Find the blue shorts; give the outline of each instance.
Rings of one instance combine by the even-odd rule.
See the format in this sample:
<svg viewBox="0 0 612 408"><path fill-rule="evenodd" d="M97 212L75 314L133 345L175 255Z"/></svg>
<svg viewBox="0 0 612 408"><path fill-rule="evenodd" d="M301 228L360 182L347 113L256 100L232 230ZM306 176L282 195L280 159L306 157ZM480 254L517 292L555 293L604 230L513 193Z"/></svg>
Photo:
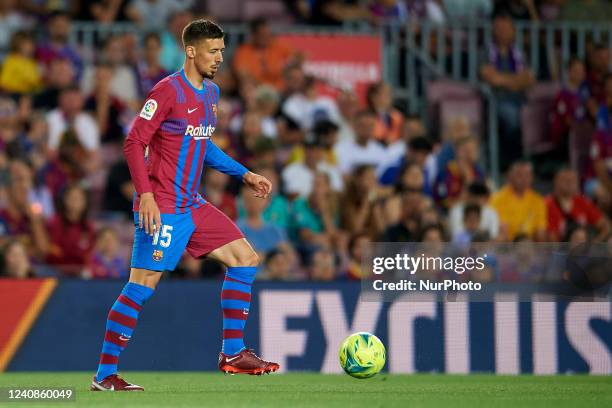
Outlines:
<svg viewBox="0 0 612 408"><path fill-rule="evenodd" d="M134 211L134 220L136 228L131 259L131 267L161 272L175 269L185 250L195 258L202 258L212 251L233 241L244 237L233 221L210 203L206 203L205 205L182 214L161 214L162 226L154 236L148 235L143 228L139 228L139 214Z"/></svg>

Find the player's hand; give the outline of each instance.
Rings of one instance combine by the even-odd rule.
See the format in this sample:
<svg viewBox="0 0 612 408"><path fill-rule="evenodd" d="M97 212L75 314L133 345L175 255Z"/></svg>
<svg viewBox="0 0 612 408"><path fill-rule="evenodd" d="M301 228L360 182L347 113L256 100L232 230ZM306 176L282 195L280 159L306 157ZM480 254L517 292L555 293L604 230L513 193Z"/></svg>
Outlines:
<svg viewBox="0 0 612 408"><path fill-rule="evenodd" d="M153 193L149 192L148 193L144 193L140 196L139 217L139 227L144 228L146 233L152 236L154 235L157 229L161 228L161 218L160 211L154 199Z"/></svg>
<svg viewBox="0 0 612 408"><path fill-rule="evenodd" d="M270 194L272 190L272 183L266 178L260 175L250 172L249 172L244 175L243 180L245 184L255 191L255 196L262 198L267 198Z"/></svg>

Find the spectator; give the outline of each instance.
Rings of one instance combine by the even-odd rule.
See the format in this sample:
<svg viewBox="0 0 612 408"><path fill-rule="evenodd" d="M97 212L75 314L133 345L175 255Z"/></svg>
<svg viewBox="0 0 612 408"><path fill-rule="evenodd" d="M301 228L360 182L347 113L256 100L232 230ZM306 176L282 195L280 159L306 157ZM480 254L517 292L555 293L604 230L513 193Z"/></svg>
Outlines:
<svg viewBox="0 0 612 408"><path fill-rule="evenodd" d="M237 225L258 254L263 258L269 252L275 249L283 248L287 248L287 235L285 230L271 223L265 222L262 215L265 208L268 204L269 200L256 197L247 187L243 187L241 191L241 195L244 205L246 216L237 221Z"/></svg>
<svg viewBox="0 0 612 408"><path fill-rule="evenodd" d="M0 88L9 93L26 94L33 93L39 90L42 86L42 77L38 66L34 57L35 46L34 39L31 34L23 31L19 31L14 33L11 39L9 53L4 60L0 69Z"/></svg>
<svg viewBox="0 0 612 408"><path fill-rule="evenodd" d="M56 151L58 150L67 131L73 131L78 143L87 153L90 156L87 161L83 160L83 165L89 169L93 169L95 163L96 155L100 142L100 136L99 129L93 117L87 113L83 111L84 105L83 96L78 87L73 85L63 90L60 94L59 103L59 107L49 112L46 117L49 130L49 148Z"/></svg>
<svg viewBox="0 0 612 408"><path fill-rule="evenodd" d="M381 81L372 85L368 88L367 96L368 108L377 115L377 121L373 136L377 140L386 145L390 145L397 141L401 138L404 122L403 114L392 105L392 92L390 86L386 83Z"/></svg>
<svg viewBox="0 0 612 408"><path fill-rule="evenodd" d="M236 220L238 217L236 199L228 190L230 179L228 175L208 167L205 171L205 193L206 200L210 202L214 205L232 220Z"/></svg>
<svg viewBox="0 0 612 408"><path fill-rule="evenodd" d="M424 179L424 183L423 187L424 191L427 195L431 196L432 182L432 172L435 178L434 158L431 154L432 150L432 143L425 137L418 136L408 139L408 145L404 150L402 156L384 170L380 178L379 182L385 186L397 184L404 169L409 163L417 164L423 173Z"/></svg>
<svg viewBox="0 0 612 408"><path fill-rule="evenodd" d="M431 190L426 183L426 179L423 168L417 162L407 162L401 170L395 185L395 192L400 192L408 190L420 191L429 197L431 197Z"/></svg>
<svg viewBox="0 0 612 408"><path fill-rule="evenodd" d="M407 22L408 18L408 10L404 1L398 0L375 0L369 5L369 10L379 23L386 25L394 25L399 26Z"/></svg>
<svg viewBox="0 0 612 408"><path fill-rule="evenodd" d="M31 164L24 159L12 159L9 165L10 177L17 182L22 183L28 190L28 200L38 213L39 211L44 219L48 219L54 215L54 208L53 197L50 190L46 185L36 182Z"/></svg>
<svg viewBox="0 0 612 408"><path fill-rule="evenodd" d="M587 54L587 83L590 95L592 99L592 104L598 104L605 103L606 98L604 81L606 76L610 70L610 50L607 45L600 43L595 45L593 49Z"/></svg>
<svg viewBox="0 0 612 408"><path fill-rule="evenodd" d="M436 174L442 172L447 166L449 162L455 159L455 146L458 140L471 135L470 124L466 116L457 116L452 118L445 124L445 129L443 130L444 138L441 146L436 155Z"/></svg>
<svg viewBox="0 0 612 408"><path fill-rule="evenodd" d="M553 241L559 241L572 229L576 226L581 226L593 231L594 235L593 241L597 242L605 240L610 232L610 224L608 220L596 207L588 198L579 193L578 176L574 170L566 168L557 172L554 181L554 188L553 193L546 198L547 211L548 217L548 228L549 238Z"/></svg>
<svg viewBox="0 0 612 408"><path fill-rule="evenodd" d="M356 168L347 185L346 193L343 196L341 202L341 224L343 229L353 234L363 231L367 232L371 238L375 238L383 232L385 227L382 213L383 203L374 168L369 166L361 166Z"/></svg>
<svg viewBox="0 0 612 408"><path fill-rule="evenodd" d="M193 14L187 10L183 10L172 14L168 21L168 29L162 33L161 38L162 49L161 58L161 64L166 71L173 72L181 69L181 67L184 61L184 52L182 42L182 33L183 29L189 22L193 20Z"/></svg>
<svg viewBox="0 0 612 408"><path fill-rule="evenodd" d="M194 0L131 0L126 9L126 13L129 18L141 26L150 29L158 30L163 28L171 15L176 12L188 9L194 2Z"/></svg>
<svg viewBox="0 0 612 408"><path fill-rule="evenodd" d="M582 22L587 21L595 23L599 22L604 23L608 23L612 18L612 5L607 1L601 1L597 0L593 1L577 0L566 0L562 2L560 16L560 20L572 22Z"/></svg>
<svg viewBox="0 0 612 408"><path fill-rule="evenodd" d="M279 178L277 172L272 168L258 168L253 171L269 179L274 187L269 199L270 200L263 213L263 220L271 223L286 231L289 229L291 220L290 207L289 203L285 196L280 194L279 189ZM240 196L238 199L238 209L240 218L244 218L246 216L243 203Z"/></svg>
<svg viewBox="0 0 612 408"><path fill-rule="evenodd" d="M570 130L574 124L587 118L587 103L590 97L588 87L585 81L586 77L586 73L584 63L578 59L571 59L568 65L568 81L563 88L557 93L552 110L551 119L551 129L550 134L552 139L559 149L565 152L564 156L567 157L567 147Z"/></svg>
<svg viewBox="0 0 612 408"><path fill-rule="evenodd" d="M282 173L282 179L286 194L293 198L299 196L304 198L309 196L313 188L314 177L317 172L321 172L327 174L331 183L331 188L336 192L341 192L343 188L342 176L337 168L324 160L324 149L321 138L317 135L312 135L304 141L304 160L299 162L295 162L285 167Z"/></svg>
<svg viewBox="0 0 612 408"><path fill-rule="evenodd" d="M296 61L294 61L286 66L283 72L283 76L284 82L282 92L283 90L283 98L285 99L297 93L302 92L305 87L306 75L303 68L302 64Z"/></svg>
<svg viewBox="0 0 612 408"><path fill-rule="evenodd" d="M310 23L316 25L340 25L345 22L360 20L371 19L372 15L370 11L361 5L359 1L355 0L316 0L312 6L310 15L311 17Z"/></svg>
<svg viewBox="0 0 612 408"><path fill-rule="evenodd" d="M314 281L331 281L336 280L336 269L334 255L332 251L326 248L320 248L315 251L310 260L309 270L310 278Z"/></svg>
<svg viewBox="0 0 612 408"><path fill-rule="evenodd" d="M138 95L143 100L155 84L171 73L163 68L160 61L161 47L161 37L156 33L152 32L145 35L144 40L143 54L134 68L135 68L138 84Z"/></svg>
<svg viewBox="0 0 612 408"><path fill-rule="evenodd" d="M502 240L512 241L519 235L524 235L529 239L543 242L546 238L547 216L546 205L542 196L532 189L533 175L533 169L529 162L521 161L513 164L508 172L507 183L491 197L491 206L497 211L500 221L500 236Z"/></svg>
<svg viewBox="0 0 612 408"><path fill-rule="evenodd" d="M17 0L3 0L0 4L0 58L4 56L4 53L8 50L12 36L17 31L21 29L29 29L32 24L31 23L30 19L19 10L16 5Z"/></svg>
<svg viewBox="0 0 612 408"><path fill-rule="evenodd" d="M368 272L362 269L363 255L363 250L372 243L370 236L366 233L358 233L351 236L349 243L349 262L345 274L347 279L352 280L360 280L368 276Z"/></svg>
<svg viewBox="0 0 612 408"><path fill-rule="evenodd" d="M291 235L294 241L298 244L298 248L302 254L306 260L314 250L319 247L330 247L339 242L341 234L338 229L338 205L335 196L330 187L330 182L328 176L323 173L316 173L313 185L313 190L308 198L299 198L294 201L292 208L292 222L290 230Z"/></svg>
<svg viewBox="0 0 612 408"><path fill-rule="evenodd" d="M312 130L312 134L307 139L318 139L320 142L320 147L323 149L322 160L329 165L335 167L337 164L337 159L334 151L334 147L338 140L338 127L334 122L327 120L322 120L317 122ZM294 146L287 163L300 162L304 160L304 152L305 150L303 145Z"/></svg>
<svg viewBox="0 0 612 408"><path fill-rule="evenodd" d="M122 101L112 94L111 87L113 73L113 69L112 65L105 63L97 63L95 70L95 79L93 92L87 99L84 105L84 109L92 114L96 121L100 134L101 141L104 143L119 143L123 141L125 132L123 131L126 126L124 115L127 108Z"/></svg>
<svg viewBox="0 0 612 408"><path fill-rule="evenodd" d="M0 278L14 278L18 279L35 278L35 272L29 260L25 246L19 241L8 241L2 248L0 252Z"/></svg>
<svg viewBox="0 0 612 408"><path fill-rule="evenodd" d="M440 0L405 0L407 4L409 17L412 23L416 25L423 21L429 21L438 24L442 24L445 22L446 18L443 7Z"/></svg>
<svg viewBox="0 0 612 408"><path fill-rule="evenodd" d="M70 15L64 12L59 11L53 13L47 22L47 32L48 36L46 41L36 49L36 59L43 64L49 70L52 62L58 59L69 61L72 69L77 79L80 79L83 71L83 62L78 50L72 47L69 43L69 37L71 29L71 20Z"/></svg>
<svg viewBox="0 0 612 408"><path fill-rule="evenodd" d="M488 187L483 182L472 182L468 187L465 200L459 202L450 209L449 216L449 228L452 236L458 235L465 229L464 216L466 206L471 205L477 205L480 209L480 224L478 227L479 230L487 233L490 239L497 239L499 232L499 218L497 212L488 203L490 195Z"/></svg>
<svg viewBox="0 0 612 408"><path fill-rule="evenodd" d="M483 57L480 72L483 80L493 87L497 98L497 106L500 135L500 151L504 152L501 162L502 169L506 169L509 164L522 156L522 146L520 134L520 110L525 98L524 93L534 82L534 75L527 67L522 53L519 48L514 45L515 37L515 29L512 19L506 15L498 15L493 22L493 34L494 42L489 45Z"/></svg>
<svg viewBox="0 0 612 408"><path fill-rule="evenodd" d="M605 75L603 81L604 88L603 91L603 98L601 102L597 111L596 120L596 126L598 130L605 132L612 132L612 72Z"/></svg>
<svg viewBox="0 0 612 408"><path fill-rule="evenodd" d="M236 141L235 150L239 162L243 163L247 166L251 166L256 157L255 149L258 142L262 137L262 118L256 111L248 111L243 114L240 128L240 132Z"/></svg>
<svg viewBox="0 0 612 408"><path fill-rule="evenodd" d="M366 111L362 111L357 116L355 122L355 141L345 140L338 143L335 148L336 155L338 159L338 165L341 172L346 175L351 173L357 167L363 165L368 165L376 167L378 172L382 172L384 168L388 167L389 162L386 150L378 143L373 138L374 131L376 124L376 117L372 112Z"/></svg>
<svg viewBox="0 0 612 408"><path fill-rule="evenodd" d="M127 57L124 37L116 36L107 37L103 45L100 61L111 68L112 72L109 85L110 94L116 98L136 112L140 110L140 102L138 98L138 92L136 76L134 72L127 62ZM85 69L81 83L81 87L84 94L90 94L95 91L96 83L96 66L90 66Z"/></svg>
<svg viewBox="0 0 612 408"><path fill-rule="evenodd" d="M50 239L46 259L49 264L56 265L63 275L69 277L79 277L83 274L85 266L88 264L95 241L95 232L93 224L88 215L89 203L85 189L73 184L66 187L58 201L58 213L48 224L47 228Z"/></svg>
<svg viewBox="0 0 612 408"><path fill-rule="evenodd" d="M355 134L353 126L354 121L359 109L359 102L354 91L348 89L344 89L339 94L336 100L339 112L339 116L337 124L339 129L338 132L338 141L353 141L355 138Z"/></svg>
<svg viewBox="0 0 612 408"><path fill-rule="evenodd" d="M39 258L45 254L49 243L44 224L43 209L40 203L30 202L30 193L32 186L32 180L25 171L19 171L19 166L12 165L9 182L7 189L7 201L5 206L0 209L0 236L11 236L12 240L21 242L23 244L30 255Z"/></svg>
<svg viewBox="0 0 612 408"><path fill-rule="evenodd" d="M56 108L59 103L59 96L62 90L74 84L76 77L74 69L71 62L67 59L61 58L56 58L51 61L46 77L45 85L41 92L34 95L33 100L33 108L36 109L50 110Z"/></svg>
<svg viewBox="0 0 612 408"><path fill-rule="evenodd" d="M606 106L602 106L598 113L598 128L591 141L590 156L590 163L587 175L587 180L585 184L585 191L594 198L600 208L607 213L611 210L612 186L612 116L608 107L612 106L612 75L607 75L606 86L609 96L606 102Z"/></svg>
<svg viewBox="0 0 612 408"><path fill-rule="evenodd" d="M135 191L127 163L123 157L122 157L111 166L105 185L104 200L104 210L107 211L122 214L124 219L129 220L133 220L133 199Z"/></svg>
<svg viewBox="0 0 612 408"><path fill-rule="evenodd" d="M278 134L276 126L276 119L275 117L278 111L280 99L280 96L276 90L270 86L266 85L261 85L256 88L255 99L256 105L256 109L262 118L262 135L275 140Z"/></svg>
<svg viewBox="0 0 612 408"><path fill-rule="evenodd" d="M283 70L291 61L293 57L293 53L291 49L280 42L275 37L268 22L264 19L256 19L250 23L250 42L240 45L236 51L233 60L233 68L237 74L239 79L246 77L254 78L258 83L270 85L280 91L283 85Z"/></svg>
<svg viewBox="0 0 612 408"><path fill-rule="evenodd" d="M443 226L439 224L426 224L420 231L420 237L419 241L424 243L431 244L439 244L445 242L445 232ZM426 246L426 248L431 248L431 246Z"/></svg>
<svg viewBox="0 0 612 408"><path fill-rule="evenodd" d="M326 120L337 122L339 118L339 112L335 101L330 96L319 95L317 88L317 79L308 75L305 80L305 86L302 92L294 94L285 100L281 108L282 112L287 116L299 123L302 130L311 130L318 121Z"/></svg>
<svg viewBox="0 0 612 408"><path fill-rule="evenodd" d="M118 237L114 230L110 228L103 228L97 233L93 252L87 270L88 277L96 279L124 279L128 277L128 266L126 260L121 257L118 253L120 244Z"/></svg>
<svg viewBox="0 0 612 408"><path fill-rule="evenodd" d="M493 13L495 16L506 15L515 20L531 20L535 21L539 20L538 10L537 9L534 0L495 0L495 4Z"/></svg>
<svg viewBox="0 0 612 408"><path fill-rule="evenodd" d="M463 213L463 222L464 228L453 235L452 242L461 246L464 247L468 245L474 241L474 237L478 236L481 232L480 226L482 222L481 211L481 207L476 204L468 204L464 206Z"/></svg>
<svg viewBox="0 0 612 408"><path fill-rule="evenodd" d="M461 21L488 20L492 13L493 9L493 0L443 0L444 9L449 21Z"/></svg>
<svg viewBox="0 0 612 408"><path fill-rule="evenodd" d="M479 148L477 140L473 137L468 136L457 141L455 149L456 151L456 159L449 162L446 167L438 176L433 190L436 201L448 209L454 205L464 195L468 185L475 181L484 181L484 173L478 164Z"/></svg>
<svg viewBox="0 0 612 408"><path fill-rule="evenodd" d="M106 23L106 24L118 21L122 22L127 20L126 8L128 4L128 0L92 0L80 3L79 20L94 20L101 23Z"/></svg>
<svg viewBox="0 0 612 408"><path fill-rule="evenodd" d="M284 281L291 280L291 263L285 252L280 249L274 249L266 255L264 263L264 272L261 277L257 276L260 279L275 281Z"/></svg>
<svg viewBox="0 0 612 408"><path fill-rule="evenodd" d="M426 209L426 201L424 195L419 191L408 190L401 193L402 195L401 217L399 222L393 225L389 226L381 237L379 241L390 242L413 242L418 240L421 223L421 219L422 215Z"/></svg>

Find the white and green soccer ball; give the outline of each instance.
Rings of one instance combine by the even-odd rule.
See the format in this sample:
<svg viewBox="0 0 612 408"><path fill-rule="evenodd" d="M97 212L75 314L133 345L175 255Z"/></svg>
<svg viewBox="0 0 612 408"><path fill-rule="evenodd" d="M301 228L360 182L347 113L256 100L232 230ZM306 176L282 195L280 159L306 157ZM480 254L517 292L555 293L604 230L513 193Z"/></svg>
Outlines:
<svg viewBox="0 0 612 408"><path fill-rule="evenodd" d="M353 377L361 379L369 378L381 371L385 364L386 360L386 351L384 346L380 339L371 333L363 332L358 332L347 337L341 345L339 351L339 358L340 364L346 373Z"/></svg>

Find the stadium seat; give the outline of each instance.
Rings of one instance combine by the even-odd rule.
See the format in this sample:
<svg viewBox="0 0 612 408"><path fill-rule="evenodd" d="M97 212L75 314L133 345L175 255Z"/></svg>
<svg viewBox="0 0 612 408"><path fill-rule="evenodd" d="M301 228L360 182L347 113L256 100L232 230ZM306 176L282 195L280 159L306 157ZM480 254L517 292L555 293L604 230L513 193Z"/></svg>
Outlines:
<svg viewBox="0 0 612 408"><path fill-rule="evenodd" d="M570 131L569 140L569 145L570 161L572 168L576 170L580 174L585 174L585 171L588 165L590 148L592 137L595 131L594 125L589 121L584 121L574 125Z"/></svg>
<svg viewBox="0 0 612 408"><path fill-rule="evenodd" d="M460 82L444 79L431 81L427 85L427 111L433 128L432 131L439 134L443 127L444 120L443 116L447 119L458 116L467 116L470 122L471 127L477 132L482 128L481 122L482 118L482 104L480 96L476 89L466 84ZM463 109L461 101L467 101L465 102L474 108L478 104L477 112L467 112L467 109ZM454 108L461 112L452 113ZM446 102L446 107L442 108L443 102Z"/></svg>
<svg viewBox="0 0 612 408"><path fill-rule="evenodd" d="M535 154L545 153L553 150L555 146L554 142L549 138L549 119L551 102L542 101L534 101L526 103L521 109L521 128L523 147L523 153L528 156Z"/></svg>
<svg viewBox="0 0 612 408"><path fill-rule="evenodd" d="M471 95L471 96L459 98L457 97L452 97L446 98L439 103L439 114L440 124L443 130L447 124L455 118L460 117L466 118L474 135L480 138L482 129L483 106L481 98L477 95Z"/></svg>
<svg viewBox="0 0 612 408"><path fill-rule="evenodd" d="M287 23L291 21L291 16L287 14L285 6L281 0L245 0L243 7L243 19L250 20L257 18L264 17L277 23L281 23L283 22Z"/></svg>
<svg viewBox="0 0 612 408"><path fill-rule="evenodd" d="M555 145L550 138L549 132L550 120L550 112L555 96L561 87L558 83L550 82L543 82L537 84L526 93L527 100L521 110L521 128L523 147L523 153L528 156L535 154L539 154L548 152L554 149Z"/></svg>
<svg viewBox="0 0 612 408"><path fill-rule="evenodd" d="M243 9L244 9L242 0L207 0L207 6L208 14L214 16L216 20L221 21L238 21L242 20L243 14Z"/></svg>

